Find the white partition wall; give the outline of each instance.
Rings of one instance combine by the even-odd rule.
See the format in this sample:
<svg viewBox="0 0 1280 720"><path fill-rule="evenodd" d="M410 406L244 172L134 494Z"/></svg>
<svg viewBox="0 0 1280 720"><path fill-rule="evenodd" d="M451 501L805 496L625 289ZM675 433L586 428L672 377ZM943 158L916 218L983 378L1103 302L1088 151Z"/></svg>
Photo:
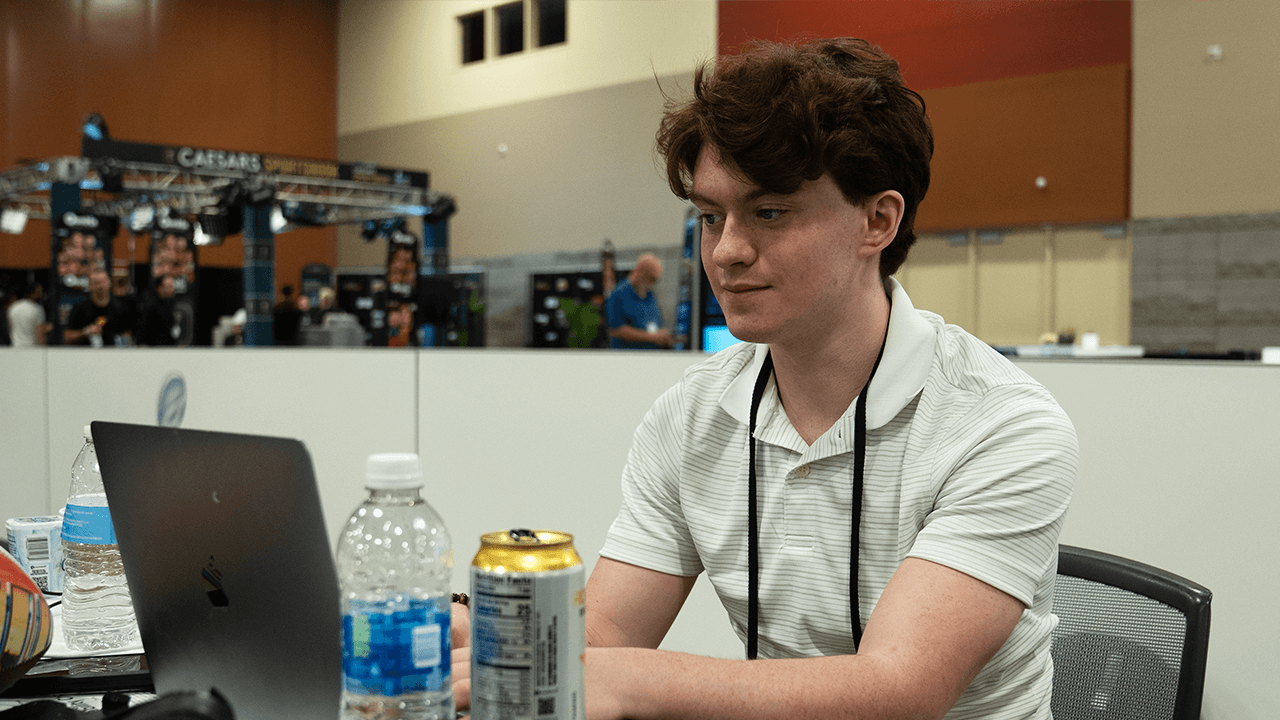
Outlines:
<svg viewBox="0 0 1280 720"><path fill-rule="evenodd" d="M1203 719L1212 720L1274 718L1280 702L1274 683L1280 672L1276 649L1280 647L1280 522L1275 511L1280 505L1280 367L1238 363L1156 362L1077 362L1027 361L1019 364L1052 391L1076 425L1081 451L1079 480L1060 540L1131 558L1180 574L1208 587L1214 593Z"/></svg>
<svg viewBox="0 0 1280 720"><path fill-rule="evenodd" d="M0 353L0 512L4 518L48 514L55 506L49 503L49 480L46 381L46 351L42 349L4 348ZM66 464L69 488L69 471L74 455Z"/></svg>
<svg viewBox="0 0 1280 720"><path fill-rule="evenodd" d="M121 352L96 352L70 348L48 350L48 462L52 470L48 506L59 507L65 500L71 464L79 448L81 428L94 419L156 425L160 391L167 377L181 374L186 392L184 428L281 436L302 439L312 455L330 537L334 539L349 513L363 497L362 482L365 458L372 452L415 450L417 443L417 403L414 355L372 350L288 350L138 349Z"/></svg>

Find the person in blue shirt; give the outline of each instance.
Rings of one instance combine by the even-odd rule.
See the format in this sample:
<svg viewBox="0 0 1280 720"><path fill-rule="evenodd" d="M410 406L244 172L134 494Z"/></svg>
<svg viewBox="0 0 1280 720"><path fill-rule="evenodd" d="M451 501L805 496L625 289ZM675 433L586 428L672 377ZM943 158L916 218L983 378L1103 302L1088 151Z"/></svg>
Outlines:
<svg viewBox="0 0 1280 720"><path fill-rule="evenodd" d="M606 301L606 321L609 329L610 347L622 349L655 349L672 347L674 340L670 331L662 328L662 318L656 295L651 289L659 280L662 270L661 262L655 255L646 253L640 256L626 280L617 285Z"/></svg>

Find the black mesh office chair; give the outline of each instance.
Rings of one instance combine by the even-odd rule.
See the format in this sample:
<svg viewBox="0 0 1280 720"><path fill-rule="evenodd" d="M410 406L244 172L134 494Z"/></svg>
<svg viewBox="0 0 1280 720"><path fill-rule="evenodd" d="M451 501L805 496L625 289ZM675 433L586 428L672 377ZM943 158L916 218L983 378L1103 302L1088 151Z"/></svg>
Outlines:
<svg viewBox="0 0 1280 720"><path fill-rule="evenodd" d="M1199 720L1209 637L1211 591L1195 582L1142 563L1087 549L1061 545L1053 611L1060 619L1051 641L1054 666L1052 710L1055 720Z"/></svg>

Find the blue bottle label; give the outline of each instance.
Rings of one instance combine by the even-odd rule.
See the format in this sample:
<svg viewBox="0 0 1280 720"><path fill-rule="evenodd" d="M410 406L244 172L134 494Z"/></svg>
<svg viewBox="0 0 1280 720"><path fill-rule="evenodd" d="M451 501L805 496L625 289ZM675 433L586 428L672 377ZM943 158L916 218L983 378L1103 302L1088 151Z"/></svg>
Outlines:
<svg viewBox="0 0 1280 720"><path fill-rule="evenodd" d="M451 665L449 639L450 621L449 597L376 602L349 601L343 620L343 687L347 692L390 697L413 692L438 692L451 688Z"/></svg>
<svg viewBox="0 0 1280 720"><path fill-rule="evenodd" d="M62 529L62 538L66 541L83 544L102 545L117 544L116 535L113 528L109 508L105 506L91 506L67 504Z"/></svg>

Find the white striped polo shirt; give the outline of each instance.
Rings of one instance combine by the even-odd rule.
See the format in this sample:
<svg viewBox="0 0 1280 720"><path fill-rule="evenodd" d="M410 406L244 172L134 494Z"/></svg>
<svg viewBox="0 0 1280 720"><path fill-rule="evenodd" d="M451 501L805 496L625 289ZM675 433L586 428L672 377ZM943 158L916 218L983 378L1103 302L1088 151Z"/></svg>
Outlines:
<svg viewBox="0 0 1280 720"><path fill-rule="evenodd" d="M1015 597L1027 607L1009 639L967 689L946 718L1020 719L1049 717L1052 671L1049 634L1057 621L1050 611L1059 533L1076 475L1078 448L1073 426L1046 389L981 341L932 313L916 310L898 282L889 279L892 309L883 360L868 390L866 460L858 569L861 618L865 624L894 571L906 557L919 557L962 571ZM682 380L657 400L636 432L622 479L623 503L600 554L616 560L683 577L706 572L741 639L746 639L747 597L748 420L751 392L767 347L746 343L727 349L690 368ZM848 597L849 539L855 427L854 406L810 447L790 424L770 380L757 419L757 476L760 513L759 657L805 657L854 653Z"/></svg>

